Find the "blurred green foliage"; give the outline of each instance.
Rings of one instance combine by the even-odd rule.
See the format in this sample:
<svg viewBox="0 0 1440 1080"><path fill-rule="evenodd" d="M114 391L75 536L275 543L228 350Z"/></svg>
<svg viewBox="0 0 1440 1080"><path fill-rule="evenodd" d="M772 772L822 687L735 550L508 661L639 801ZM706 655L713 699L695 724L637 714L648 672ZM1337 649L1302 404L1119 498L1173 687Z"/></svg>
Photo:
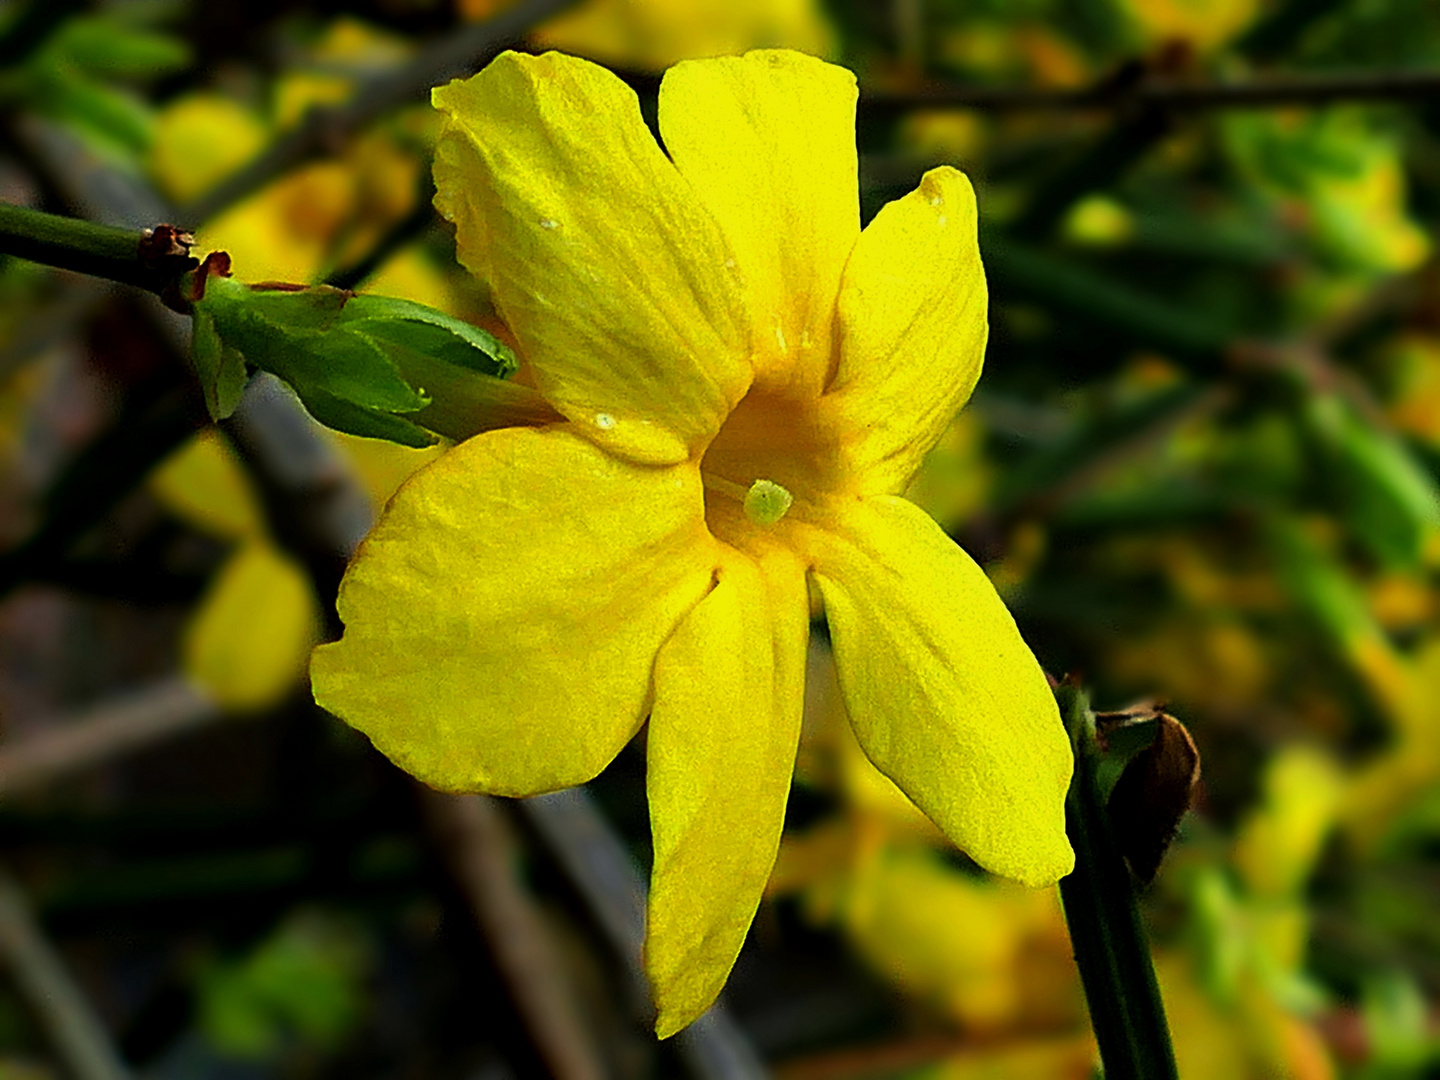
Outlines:
<svg viewBox="0 0 1440 1080"><path fill-rule="evenodd" d="M364 1015L365 981L371 964L365 931L354 923L317 909L295 912L244 956L211 962L202 969L198 983L200 1028L219 1051L246 1059L273 1059L299 1047L312 1047L322 1052L338 1047Z"/></svg>

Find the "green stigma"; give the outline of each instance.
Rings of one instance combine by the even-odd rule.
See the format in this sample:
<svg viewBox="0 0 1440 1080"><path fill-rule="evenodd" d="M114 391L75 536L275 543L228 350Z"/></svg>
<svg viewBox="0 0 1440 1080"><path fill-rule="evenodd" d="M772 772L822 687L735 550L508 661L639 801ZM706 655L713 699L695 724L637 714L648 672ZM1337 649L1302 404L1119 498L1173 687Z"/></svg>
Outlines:
<svg viewBox="0 0 1440 1080"><path fill-rule="evenodd" d="M786 515L793 502L793 497L789 491L775 482L764 479L757 479L751 486L745 496L743 504L746 515L754 523L764 526L773 525Z"/></svg>

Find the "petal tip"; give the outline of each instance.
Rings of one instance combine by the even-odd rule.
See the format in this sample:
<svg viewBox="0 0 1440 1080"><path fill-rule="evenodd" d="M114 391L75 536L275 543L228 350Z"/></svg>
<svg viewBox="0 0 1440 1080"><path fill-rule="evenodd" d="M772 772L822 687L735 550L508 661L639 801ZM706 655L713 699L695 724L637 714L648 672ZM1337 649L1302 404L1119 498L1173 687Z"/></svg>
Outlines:
<svg viewBox="0 0 1440 1080"><path fill-rule="evenodd" d="M657 1013L655 1024L655 1033L658 1040L669 1039L682 1031L701 1017L710 1008L719 992L704 999L697 999L691 994L674 994L674 1000L669 1000L657 985L655 990Z"/></svg>

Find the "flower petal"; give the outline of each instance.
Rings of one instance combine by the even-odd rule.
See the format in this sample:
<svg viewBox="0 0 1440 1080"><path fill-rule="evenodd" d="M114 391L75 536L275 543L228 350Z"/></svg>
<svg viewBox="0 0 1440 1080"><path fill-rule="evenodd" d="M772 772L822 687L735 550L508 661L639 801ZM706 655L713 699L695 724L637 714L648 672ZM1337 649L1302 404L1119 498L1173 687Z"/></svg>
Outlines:
<svg viewBox="0 0 1440 1080"><path fill-rule="evenodd" d="M244 542L219 571L186 629L182 646L186 673L226 709L257 710L273 706L293 690L304 671L307 658L319 634L318 604L308 576L299 565L261 539Z"/></svg>
<svg viewBox="0 0 1440 1080"><path fill-rule="evenodd" d="M683 616L707 593L714 564L714 543L704 531L700 481L694 467L643 468L610 457L565 427L484 433L452 450L403 485L346 572L337 607L347 629L343 640L315 651L311 675L317 702L364 732L391 760L435 788L527 796L584 782L600 771L638 728L649 706L652 667L657 651Z"/></svg>
<svg viewBox="0 0 1440 1080"><path fill-rule="evenodd" d="M648 791L655 853L648 916L646 963L658 1007L657 1034L665 1039L696 1019L717 997L743 943L776 857L797 747L802 709L808 616L803 570L793 556L779 554L760 563L725 548L726 555L713 590L684 620L661 650L655 668L655 702L648 732Z"/></svg>
<svg viewBox="0 0 1440 1080"><path fill-rule="evenodd" d="M1072 766L1071 750L1044 674L983 571L918 508L899 497L877 496L857 504L836 521L832 532L813 535L814 576L822 594L832 635L841 691L854 730L867 755L956 843L988 870L1032 885L1049 884L1070 871L1074 859L1065 836L1063 806Z"/></svg>
<svg viewBox="0 0 1440 1080"><path fill-rule="evenodd" d="M838 303L840 334L839 365L833 384L822 403L842 424L866 493L891 493L901 490L968 397L980 375L987 334L987 290L978 250L976 202L967 178L951 167L928 171L917 190L885 206L862 233L846 266Z"/></svg>
<svg viewBox="0 0 1440 1080"><path fill-rule="evenodd" d="M757 379L789 384L817 396L830 374L832 324L842 271L860 230L855 130L856 79L850 71L795 52L767 49L733 57L682 62L666 72L659 95L659 125L668 153L721 225L738 260L755 329Z"/></svg>
<svg viewBox="0 0 1440 1080"><path fill-rule="evenodd" d="M558 53L535 57L505 52L475 77L434 90L433 101L447 116L436 154L437 207L456 224L461 261L490 283L497 307L522 346L541 392L591 440L641 463L678 463L711 436L751 381L749 329L734 259L719 227L645 127L635 94L615 76L594 64Z"/></svg>

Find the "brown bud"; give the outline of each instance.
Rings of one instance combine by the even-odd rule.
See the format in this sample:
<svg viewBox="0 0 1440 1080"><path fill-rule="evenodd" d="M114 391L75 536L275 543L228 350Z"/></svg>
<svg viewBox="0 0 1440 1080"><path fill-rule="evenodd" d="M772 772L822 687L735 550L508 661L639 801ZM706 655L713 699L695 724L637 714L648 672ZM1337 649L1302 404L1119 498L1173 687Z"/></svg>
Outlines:
<svg viewBox="0 0 1440 1080"><path fill-rule="evenodd" d="M1110 794L1108 809L1112 832L1134 875L1145 884L1153 879L1184 815L1190 807L1200 772L1199 753L1187 729L1177 719L1157 710L1145 709L1156 724L1153 740L1129 760Z"/></svg>

